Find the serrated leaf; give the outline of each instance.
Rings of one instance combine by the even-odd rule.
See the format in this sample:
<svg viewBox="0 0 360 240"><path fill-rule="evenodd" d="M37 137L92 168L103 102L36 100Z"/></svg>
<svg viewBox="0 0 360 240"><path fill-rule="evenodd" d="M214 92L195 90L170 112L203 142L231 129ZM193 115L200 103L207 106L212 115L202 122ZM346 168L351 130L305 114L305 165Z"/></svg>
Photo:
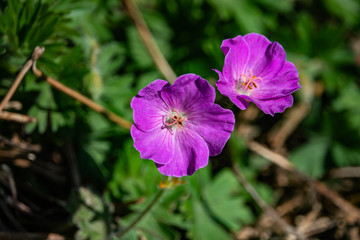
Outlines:
<svg viewBox="0 0 360 240"><path fill-rule="evenodd" d="M127 75L115 76L107 80L104 85L103 92L100 98L100 104L101 104L108 109L118 114L126 119L132 119L132 111L130 105L131 99L137 94L137 90L131 87L132 82L135 77L131 74L125 74Z"/></svg>
<svg viewBox="0 0 360 240"><path fill-rule="evenodd" d="M97 66L103 78L107 78L111 75L115 73L124 63L126 57L125 54L125 50L124 46L119 43L115 42L111 42L111 43L101 46L100 52L98 56L97 62Z"/></svg>
<svg viewBox="0 0 360 240"><path fill-rule="evenodd" d="M325 137L313 137L309 142L305 144L294 150L290 157L291 162L293 162L299 170L308 175L315 178L319 178L323 176L325 168L325 159L326 153L328 149L328 139Z"/></svg>
<svg viewBox="0 0 360 240"><path fill-rule="evenodd" d="M46 130L49 127L53 130L59 128L57 127L63 124L60 124L65 122L61 119L54 119L55 121L56 126L54 126L47 126L53 122L51 120L49 123L48 119L49 113L51 117L51 113L50 110L55 110L57 106L54 99L52 91L51 86L47 84L43 84L41 88L41 91L37 99L37 105L32 106L29 111L29 115L34 117L37 118L37 122L31 123L26 126L26 130L28 133L32 132L35 128L37 125L39 133L43 134Z"/></svg>
<svg viewBox="0 0 360 240"><path fill-rule="evenodd" d="M115 196L122 197L127 201L133 201L145 195L152 195L155 190L156 190L162 176L158 171L152 161L140 158L140 154L133 146L133 141L131 138L127 140L122 149L119 153L119 157L117 161L113 170L112 180L109 184L110 188ZM125 196L121 196L119 189L121 189L126 192Z"/></svg>
<svg viewBox="0 0 360 240"><path fill-rule="evenodd" d="M191 239L204 240L214 240L223 239L221 240L231 239L231 237L212 219L209 215L204 208L202 204L198 199L192 198L191 203L191 211L193 224L188 234Z"/></svg>
<svg viewBox="0 0 360 240"><path fill-rule="evenodd" d="M182 228L186 228L186 223L184 223L183 218L178 214L174 213L171 208L165 208L162 202L163 198L171 192L171 190L167 190L169 191L164 192L160 199L156 202L152 209L146 214L131 232L136 232L139 237L143 236L147 239L179 239L179 233L170 227L175 226ZM159 189L155 189L151 194L148 194L147 202L133 205L133 210L136 210L135 213L122 219L122 224L126 226L132 223L137 216L148 206L153 199L154 195L158 194Z"/></svg>
<svg viewBox="0 0 360 240"><path fill-rule="evenodd" d="M239 188L240 187L237 180L233 174L228 170L222 170L216 177L212 183L207 185L204 190L204 197L210 209L217 219L218 219L226 226L233 231L239 230L242 223L248 223L252 221L254 217L239 195L235 195Z"/></svg>
<svg viewBox="0 0 360 240"><path fill-rule="evenodd" d="M57 132L58 128L65 125L66 124L66 120L62 113L56 112L52 112L50 113L51 121L51 128L52 132Z"/></svg>
<svg viewBox="0 0 360 240"><path fill-rule="evenodd" d="M46 85L43 85L40 95L38 97L37 102L41 108L46 108L55 109L56 107L56 103L55 103L51 87L49 84L44 84Z"/></svg>
<svg viewBox="0 0 360 240"><path fill-rule="evenodd" d="M136 29L133 27L131 27L127 29L128 43L131 56L134 60L141 68L145 68L153 65L152 59L149 54L147 50L141 40Z"/></svg>
<svg viewBox="0 0 360 240"><path fill-rule="evenodd" d="M81 187L79 191L82 204L78 208L74 214L72 221L77 225L78 229L75 235L75 239L80 240L101 240L105 239L108 234L108 225L110 221L110 209L102 199L97 195L90 190L86 188Z"/></svg>

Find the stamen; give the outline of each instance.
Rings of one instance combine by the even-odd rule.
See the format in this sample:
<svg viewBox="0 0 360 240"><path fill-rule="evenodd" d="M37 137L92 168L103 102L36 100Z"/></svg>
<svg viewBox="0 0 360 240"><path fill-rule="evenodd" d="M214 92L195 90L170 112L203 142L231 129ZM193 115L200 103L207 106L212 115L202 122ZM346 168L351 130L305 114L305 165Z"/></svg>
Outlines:
<svg viewBox="0 0 360 240"><path fill-rule="evenodd" d="M240 74L240 78L238 84L237 91L240 92L249 94L248 90L251 90L255 88L259 88L259 84L254 81L259 80L262 82L264 80L260 77L255 76L257 75L253 75L253 73L251 69L247 69L247 72L248 70L249 74Z"/></svg>
<svg viewBox="0 0 360 240"><path fill-rule="evenodd" d="M181 130L181 127L183 123L183 121L185 121L188 119L186 118L181 117L180 113L177 110L173 109L175 110L171 110L170 114L167 116L171 118L169 119L165 120L165 125L167 126L171 126L176 124L179 130L180 128ZM168 122L169 120L173 120L172 122ZM176 113L176 115L173 115L173 113Z"/></svg>

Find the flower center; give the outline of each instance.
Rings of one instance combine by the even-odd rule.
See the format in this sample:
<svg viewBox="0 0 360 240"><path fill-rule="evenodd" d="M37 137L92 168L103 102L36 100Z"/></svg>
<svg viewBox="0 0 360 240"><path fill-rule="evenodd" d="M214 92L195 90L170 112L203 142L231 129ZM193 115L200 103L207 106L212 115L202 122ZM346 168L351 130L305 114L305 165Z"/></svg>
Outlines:
<svg viewBox="0 0 360 240"><path fill-rule="evenodd" d="M238 93L242 94L249 95L252 89L257 88L259 88L259 82L258 84L256 80L258 80L262 81L264 80L260 77L255 76L257 75L253 75L253 73L251 69L249 69L246 71L250 73L248 74L240 74L240 78L237 83L236 85L236 89Z"/></svg>
<svg viewBox="0 0 360 240"><path fill-rule="evenodd" d="M177 111L177 110L173 109L175 110L171 110L167 116L165 118L165 125L168 126L168 127L177 125L178 129L181 129L182 125L183 127L183 122L187 120L187 118L185 116Z"/></svg>

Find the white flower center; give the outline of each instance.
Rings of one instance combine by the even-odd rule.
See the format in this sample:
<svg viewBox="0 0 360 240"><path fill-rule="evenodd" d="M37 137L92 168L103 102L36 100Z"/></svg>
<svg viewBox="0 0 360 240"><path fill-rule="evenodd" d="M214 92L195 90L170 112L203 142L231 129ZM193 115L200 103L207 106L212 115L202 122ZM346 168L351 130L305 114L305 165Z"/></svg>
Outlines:
<svg viewBox="0 0 360 240"><path fill-rule="evenodd" d="M171 110L165 118L165 125L172 128L176 125L179 128L177 129L181 129L183 125L183 122L187 120L183 113L179 113L177 110L173 109L174 110Z"/></svg>
<svg viewBox="0 0 360 240"><path fill-rule="evenodd" d="M236 81L236 85L235 87L236 91L240 94L246 95L250 95L252 90L255 88L259 88L259 84L257 80L261 81L262 83L263 79L260 77L255 76L257 75L253 75L253 73L251 69L246 70L251 74L247 75L249 74L240 74L240 76L238 80Z"/></svg>

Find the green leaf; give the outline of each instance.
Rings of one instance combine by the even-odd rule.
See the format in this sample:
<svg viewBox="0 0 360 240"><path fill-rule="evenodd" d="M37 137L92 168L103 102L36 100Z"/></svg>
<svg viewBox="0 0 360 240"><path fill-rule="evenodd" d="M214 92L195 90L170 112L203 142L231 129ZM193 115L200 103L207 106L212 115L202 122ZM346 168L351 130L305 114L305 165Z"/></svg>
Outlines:
<svg viewBox="0 0 360 240"><path fill-rule="evenodd" d="M341 167L354 166L359 166L360 164L360 150L347 147L342 144L338 142L336 142L332 145L331 149L332 155L337 166Z"/></svg>
<svg viewBox="0 0 360 240"><path fill-rule="evenodd" d="M153 207L130 232L133 236L135 231L139 237L143 236L147 239L179 239L180 234L170 226L176 226L184 229L187 225L183 220L182 216L174 212L175 208L169 208L163 205L163 198L170 194L171 196L174 190L166 190L166 191L157 203ZM122 225L126 226L132 222L135 218L139 216L152 200L159 190L155 189L152 193L147 195L147 201L146 202L133 205L133 210L136 210L135 213L122 219Z"/></svg>
<svg viewBox="0 0 360 240"><path fill-rule="evenodd" d="M38 120L37 121L32 123L26 124L25 129L26 133L30 134L31 133L38 127L39 134L40 133L44 133L47 127L47 111L40 109L35 105L31 107L28 113L29 116L34 117Z"/></svg>
<svg viewBox="0 0 360 240"><path fill-rule="evenodd" d="M39 28L37 29L33 28L33 30L29 32L27 40L31 49L36 47L37 45L41 44L47 39L54 33L56 24L57 24L60 19L60 15L54 13L46 19L46 21L38 23Z"/></svg>
<svg viewBox="0 0 360 240"><path fill-rule="evenodd" d="M96 194L89 189L81 187L79 191L80 192L81 204L76 211L73 216L72 221L77 225L78 229L75 235L75 239L80 240L101 240L106 239L109 231L109 225L111 216L109 207L101 197Z"/></svg>
<svg viewBox="0 0 360 240"><path fill-rule="evenodd" d="M204 192L204 197L210 209L216 218L220 220L223 224L233 231L237 231L243 223L249 223L253 221L254 217L249 209L245 204L243 200L237 193L240 187L238 181L235 177L230 170L224 170L217 174L213 182L205 187Z"/></svg>
<svg viewBox="0 0 360 240"><path fill-rule="evenodd" d="M350 82L350 83L344 86L344 84L343 84L340 92L340 96L333 102L333 106L334 110L340 113L345 113L346 118L345 118L347 123L348 122L350 127L357 130L357 133L359 137L360 135L360 128L359 130L360 122L360 104L359 106L360 98L359 87L354 83L356 82Z"/></svg>
<svg viewBox="0 0 360 240"><path fill-rule="evenodd" d="M156 71L152 72L148 72L144 74L143 74L137 78L137 90L139 91L155 80L158 79L162 79L162 78L158 72Z"/></svg>
<svg viewBox="0 0 360 240"><path fill-rule="evenodd" d="M324 164L325 162L325 158L329 145L327 137L313 137L309 142L305 144L294 150L290 157L291 162L295 164L299 170L308 175L315 178L320 178L323 176L325 168Z"/></svg>
<svg viewBox="0 0 360 240"><path fill-rule="evenodd" d="M127 119L132 120L132 111L130 105L131 99L137 94L138 90L131 87L132 82L134 78L134 74L127 74L119 76L117 75L106 80L103 91L103 92L100 98L100 104L101 104L108 109Z"/></svg>
<svg viewBox="0 0 360 240"><path fill-rule="evenodd" d="M263 32L264 25L263 21L264 15L263 16L257 6L255 6L253 1L245 0L240 1L234 0L227 0L223 1L211 0L210 2L223 18L227 19L233 17L238 25L238 26L242 28L244 32L259 32L259 33Z"/></svg>
<svg viewBox="0 0 360 240"><path fill-rule="evenodd" d="M326 7L330 12L336 15L344 20L346 24L352 25L357 23L359 19L360 13L360 5L359 1L355 0L323 0Z"/></svg>
<svg viewBox="0 0 360 240"><path fill-rule="evenodd" d="M1 33L5 32L7 27L4 14L2 12L0 8L0 19L2 19L0 22L0 31Z"/></svg>
<svg viewBox="0 0 360 240"><path fill-rule="evenodd" d="M47 126L53 122L48 120L49 113L51 117L51 111L56 110L57 105L56 105L50 84L42 84L40 93L37 99L37 105L33 105L30 109L28 114L36 118L37 120L36 122L27 125L26 130L28 133L32 132L38 125L38 130L41 134L45 132L48 127L51 127L52 130L57 130L60 125L64 124L64 119L57 118L55 116L51 119L55 121L56 126Z"/></svg>
<svg viewBox="0 0 360 240"><path fill-rule="evenodd" d="M115 74L118 69L124 64L126 55L125 54L125 49L123 45L119 43L115 42L112 42L105 45L101 46L99 56L98 54L97 66L103 78L107 78L111 75Z"/></svg>
<svg viewBox="0 0 360 240"><path fill-rule="evenodd" d="M87 152L91 157L102 174L103 177L107 178L109 174L108 170L105 166L106 154L110 147L110 143L108 141L104 141L96 139L92 139L85 145L87 146L83 146L85 152Z"/></svg>
<svg viewBox="0 0 360 240"><path fill-rule="evenodd" d="M191 239L204 240L215 240L222 239L220 240L232 239L208 214L203 205L198 199L192 198L190 201L190 210L192 217L193 224L191 230L187 233Z"/></svg>
<svg viewBox="0 0 360 240"><path fill-rule="evenodd" d="M257 0L260 4L267 8L267 9L282 13L286 13L292 10L293 8L294 2L286 0L279 0L275 1L271 0Z"/></svg>
<svg viewBox="0 0 360 240"><path fill-rule="evenodd" d="M153 62L148 52L140 38L137 31L134 27L128 27L127 32L129 48L131 56L134 60L139 66L141 68L146 68L152 66Z"/></svg>
<svg viewBox="0 0 360 240"><path fill-rule="evenodd" d="M112 175L112 179L109 183L109 187L112 193L115 197L124 199L126 201L132 201L136 200L141 197L146 196L151 196L156 190L162 176L158 171L153 162L149 160L141 159L139 153L133 146L133 139L129 137L126 141L122 149L116 154L119 156L117 161L113 169Z"/></svg>

